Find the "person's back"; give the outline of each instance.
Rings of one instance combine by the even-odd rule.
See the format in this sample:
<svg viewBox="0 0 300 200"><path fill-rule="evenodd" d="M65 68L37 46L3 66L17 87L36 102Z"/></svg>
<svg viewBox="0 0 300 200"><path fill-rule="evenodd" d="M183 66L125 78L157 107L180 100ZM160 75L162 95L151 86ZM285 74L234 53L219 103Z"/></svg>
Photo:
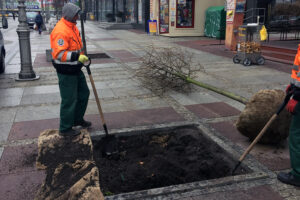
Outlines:
<svg viewBox="0 0 300 200"><path fill-rule="evenodd" d="M38 28L39 33L40 35L42 31L43 19L42 15L41 15L39 11L37 15L36 14L35 22Z"/></svg>
<svg viewBox="0 0 300 200"><path fill-rule="evenodd" d="M36 24L40 25L43 24L43 19L40 13L39 12L36 16L35 20Z"/></svg>

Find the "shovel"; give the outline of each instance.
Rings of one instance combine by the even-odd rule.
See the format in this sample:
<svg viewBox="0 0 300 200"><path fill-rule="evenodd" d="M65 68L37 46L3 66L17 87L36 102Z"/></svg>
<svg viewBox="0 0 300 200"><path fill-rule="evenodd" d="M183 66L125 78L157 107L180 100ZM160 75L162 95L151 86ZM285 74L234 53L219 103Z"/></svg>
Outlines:
<svg viewBox="0 0 300 200"><path fill-rule="evenodd" d="M91 59L89 59L89 62L86 66L84 63L84 67L86 67L89 77L93 90L97 105L100 116L104 131L105 131L105 136L101 141L104 145L104 147L102 149L102 154L108 156L118 153L118 149L117 140L115 136L113 135L109 135L108 132L107 126L105 121L103 112L101 106L97 91L95 85L90 69ZM95 148L98 148L99 144L98 142L95 146Z"/></svg>
<svg viewBox="0 0 300 200"><path fill-rule="evenodd" d="M103 128L105 132L105 136L101 141L102 145L98 142L95 146L95 148L97 148L101 145L102 148L102 155L106 156L110 156L115 154L118 153L118 149L117 140L115 136L113 135L109 135L108 132L107 126L105 121L100 102L96 88L94 82L91 72L90 67L91 63L91 59L89 59L88 65L82 64L86 67L89 77L93 90L97 105L100 116L102 122ZM87 52L85 36L85 32L83 18L81 15L80 19L81 23L81 31L82 35L83 47L85 54L88 55ZM80 7L82 6L81 1L79 1Z"/></svg>
<svg viewBox="0 0 300 200"><path fill-rule="evenodd" d="M273 122L284 108L287 104L291 97L293 93L293 90L286 95L286 96L283 102L275 114L272 115L272 116L260 132L256 137L254 140L248 147L239 159L239 160L237 164L233 170L232 173L233 176L234 174L234 173L241 164L243 160L244 160L247 154L251 151L254 146L260 139Z"/></svg>

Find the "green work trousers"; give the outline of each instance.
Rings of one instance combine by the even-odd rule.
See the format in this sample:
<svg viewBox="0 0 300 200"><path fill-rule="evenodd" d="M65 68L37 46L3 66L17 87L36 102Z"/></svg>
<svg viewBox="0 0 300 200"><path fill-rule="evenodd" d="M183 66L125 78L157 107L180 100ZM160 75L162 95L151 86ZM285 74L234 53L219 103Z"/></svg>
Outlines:
<svg viewBox="0 0 300 200"><path fill-rule="evenodd" d="M59 81L59 85L61 98L60 115L60 124L59 131L65 131L70 129L77 123L83 121L83 117L85 113L87 106L90 92L84 75L82 71L76 75L69 75L57 73Z"/></svg>
<svg viewBox="0 0 300 200"><path fill-rule="evenodd" d="M292 169L291 173L298 179L300 180L300 104L298 103L295 108L296 114L293 115L291 124L290 128L289 137L289 146L291 165Z"/></svg>

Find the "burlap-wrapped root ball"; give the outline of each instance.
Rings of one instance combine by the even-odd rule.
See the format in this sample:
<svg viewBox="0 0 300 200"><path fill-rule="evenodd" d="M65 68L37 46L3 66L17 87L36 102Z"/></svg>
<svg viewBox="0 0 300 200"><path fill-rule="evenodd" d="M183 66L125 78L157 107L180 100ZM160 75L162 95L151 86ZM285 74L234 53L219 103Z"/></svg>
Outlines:
<svg viewBox="0 0 300 200"><path fill-rule="evenodd" d="M249 138L251 141L255 139L262 129L272 116L278 109L283 102L285 97L285 92L281 90L261 90L253 96L247 104L244 110L240 115L236 125L237 128L241 134ZM291 115L285 108L278 116L262 137L259 142L265 144L277 144L284 140L288 137L289 132L289 128L291 120Z"/></svg>

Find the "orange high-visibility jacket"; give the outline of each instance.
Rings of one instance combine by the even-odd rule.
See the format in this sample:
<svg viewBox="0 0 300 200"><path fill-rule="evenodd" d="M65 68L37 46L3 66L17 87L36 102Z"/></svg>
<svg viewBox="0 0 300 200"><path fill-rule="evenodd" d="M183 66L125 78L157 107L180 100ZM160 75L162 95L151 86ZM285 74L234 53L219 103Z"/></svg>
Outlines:
<svg viewBox="0 0 300 200"><path fill-rule="evenodd" d="M295 85L296 87L300 88L300 44L299 44L297 53L295 57L294 64L292 69L291 78L291 83Z"/></svg>
<svg viewBox="0 0 300 200"><path fill-rule="evenodd" d="M50 38L52 53L53 63L59 65L64 65L64 67L70 67L80 65L79 61L78 63L78 58L80 54L83 54L82 49L83 46L78 28L77 28L75 23L70 22L63 18L61 18L61 20L57 23L50 36Z"/></svg>

